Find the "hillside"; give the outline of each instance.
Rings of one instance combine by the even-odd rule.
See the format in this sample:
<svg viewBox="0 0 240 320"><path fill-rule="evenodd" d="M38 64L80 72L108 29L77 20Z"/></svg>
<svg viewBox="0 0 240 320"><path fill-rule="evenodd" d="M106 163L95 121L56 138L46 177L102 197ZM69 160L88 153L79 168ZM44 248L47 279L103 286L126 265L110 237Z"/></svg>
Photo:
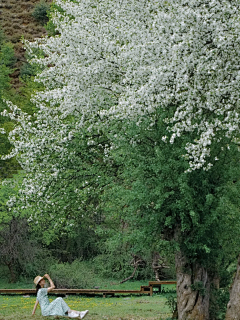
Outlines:
<svg viewBox="0 0 240 320"><path fill-rule="evenodd" d="M0 0L0 25L3 29L8 40L13 43L16 57L16 62L14 66L15 70L11 77L12 77L12 84L15 89L18 89L21 84L19 80L20 69L22 65L26 62L25 56L25 51L21 42L21 37L24 36L24 38L31 41L35 38L40 37L46 34L46 31L43 26L32 17L32 13L36 4L40 2L40 0ZM45 2L51 3L51 0L46 0Z"/></svg>

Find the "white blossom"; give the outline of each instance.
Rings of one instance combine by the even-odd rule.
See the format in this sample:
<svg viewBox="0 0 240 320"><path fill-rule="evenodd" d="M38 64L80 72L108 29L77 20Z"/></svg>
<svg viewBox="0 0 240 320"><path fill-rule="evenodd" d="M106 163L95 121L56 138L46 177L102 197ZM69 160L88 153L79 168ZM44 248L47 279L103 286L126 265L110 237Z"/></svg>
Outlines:
<svg viewBox="0 0 240 320"><path fill-rule="evenodd" d="M240 28L238 2L234 1L172 0L159 2L152 0L133 0L113 1L79 0L74 2L57 0L56 4L63 8L65 13L55 12L53 19L60 36L37 39L35 43L27 43L28 50L33 53L33 48L40 48L46 53L44 58L35 57L34 61L43 66L52 65L42 72L36 80L41 82L46 86L46 90L37 94L34 99L38 103L47 102L56 107L64 117L70 114L77 116L84 115L88 119L93 114L98 114L102 117L109 115L118 119L126 117L138 118L145 114L153 114L159 106L174 113L166 119L171 133L170 144L184 132L197 132L197 139L185 147L190 156L192 169L203 165L211 149L204 147L214 140L216 131L222 131L224 135L230 136L239 132L239 105L240 79L239 59L240 49L238 40Z"/></svg>

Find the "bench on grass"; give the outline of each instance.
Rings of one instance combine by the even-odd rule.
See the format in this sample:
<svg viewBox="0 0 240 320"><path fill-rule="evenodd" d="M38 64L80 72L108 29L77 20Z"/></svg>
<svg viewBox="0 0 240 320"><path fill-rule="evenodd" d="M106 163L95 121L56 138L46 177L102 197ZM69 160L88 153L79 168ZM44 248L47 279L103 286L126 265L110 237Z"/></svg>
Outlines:
<svg viewBox="0 0 240 320"><path fill-rule="evenodd" d="M155 291L156 292L155 290L154 292L154 288L158 287L158 293L161 293L162 284L163 285L175 284L178 282L174 281L149 281L149 285L147 286L141 286L141 289L143 293L148 293L151 297Z"/></svg>
<svg viewBox="0 0 240 320"><path fill-rule="evenodd" d="M154 291L153 288L156 287L158 288L158 292L161 292L161 287L162 285L171 284L176 284L176 281L149 281L149 285L147 286L141 286L140 290L122 290L118 289L114 290L100 289L54 289L54 290L50 292L52 293L60 295L77 295L81 294L90 295L102 294L104 298L108 295L114 296L116 294L147 294L151 296L152 296ZM0 294L13 294L32 295L36 293L36 289L0 289Z"/></svg>
<svg viewBox="0 0 240 320"><path fill-rule="evenodd" d="M178 283L175 281L149 281L150 292L150 296L152 296L153 292L153 288L156 287L158 288L158 292L161 293L162 284L163 285L170 285Z"/></svg>

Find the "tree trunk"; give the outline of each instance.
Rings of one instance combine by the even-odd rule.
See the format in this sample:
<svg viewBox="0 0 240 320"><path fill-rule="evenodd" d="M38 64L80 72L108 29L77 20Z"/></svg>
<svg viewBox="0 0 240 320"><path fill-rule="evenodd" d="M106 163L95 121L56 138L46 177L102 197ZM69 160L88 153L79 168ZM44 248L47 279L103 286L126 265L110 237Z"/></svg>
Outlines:
<svg viewBox="0 0 240 320"><path fill-rule="evenodd" d="M16 281L16 274L12 263L10 262L6 264L9 270L10 274L10 281L11 283L15 283Z"/></svg>
<svg viewBox="0 0 240 320"><path fill-rule="evenodd" d="M240 320L240 255L239 255L237 267L237 271L232 285L230 291L230 299L228 305L227 304L226 320Z"/></svg>
<svg viewBox="0 0 240 320"><path fill-rule="evenodd" d="M193 263L189 264L185 256L180 252L178 252L175 257L176 263L177 285L177 298L178 320L209 320L209 307L210 285L210 280L206 269L198 265Z"/></svg>

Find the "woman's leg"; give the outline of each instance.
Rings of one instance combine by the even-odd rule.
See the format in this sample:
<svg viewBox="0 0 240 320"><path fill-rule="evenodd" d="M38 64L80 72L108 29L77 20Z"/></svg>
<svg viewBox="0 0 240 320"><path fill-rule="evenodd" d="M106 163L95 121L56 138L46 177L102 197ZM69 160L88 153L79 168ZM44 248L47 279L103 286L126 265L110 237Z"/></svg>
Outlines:
<svg viewBox="0 0 240 320"><path fill-rule="evenodd" d="M46 311L46 315L56 315L62 316L67 314L70 309L68 305L66 303L62 298L59 297L57 298L49 304L45 311Z"/></svg>
<svg viewBox="0 0 240 320"><path fill-rule="evenodd" d="M80 318L82 319L87 315L89 311L87 310L79 312Z"/></svg>
<svg viewBox="0 0 240 320"><path fill-rule="evenodd" d="M80 315L78 311L74 310L69 310L68 312L68 316L71 318L78 318Z"/></svg>
<svg viewBox="0 0 240 320"><path fill-rule="evenodd" d="M73 318L80 317L80 319L82 319L87 315L89 311L87 310L83 311L69 310L68 315L69 317Z"/></svg>
<svg viewBox="0 0 240 320"><path fill-rule="evenodd" d="M77 313L78 311L71 309L70 310L69 308L68 313L75 312Z"/></svg>

